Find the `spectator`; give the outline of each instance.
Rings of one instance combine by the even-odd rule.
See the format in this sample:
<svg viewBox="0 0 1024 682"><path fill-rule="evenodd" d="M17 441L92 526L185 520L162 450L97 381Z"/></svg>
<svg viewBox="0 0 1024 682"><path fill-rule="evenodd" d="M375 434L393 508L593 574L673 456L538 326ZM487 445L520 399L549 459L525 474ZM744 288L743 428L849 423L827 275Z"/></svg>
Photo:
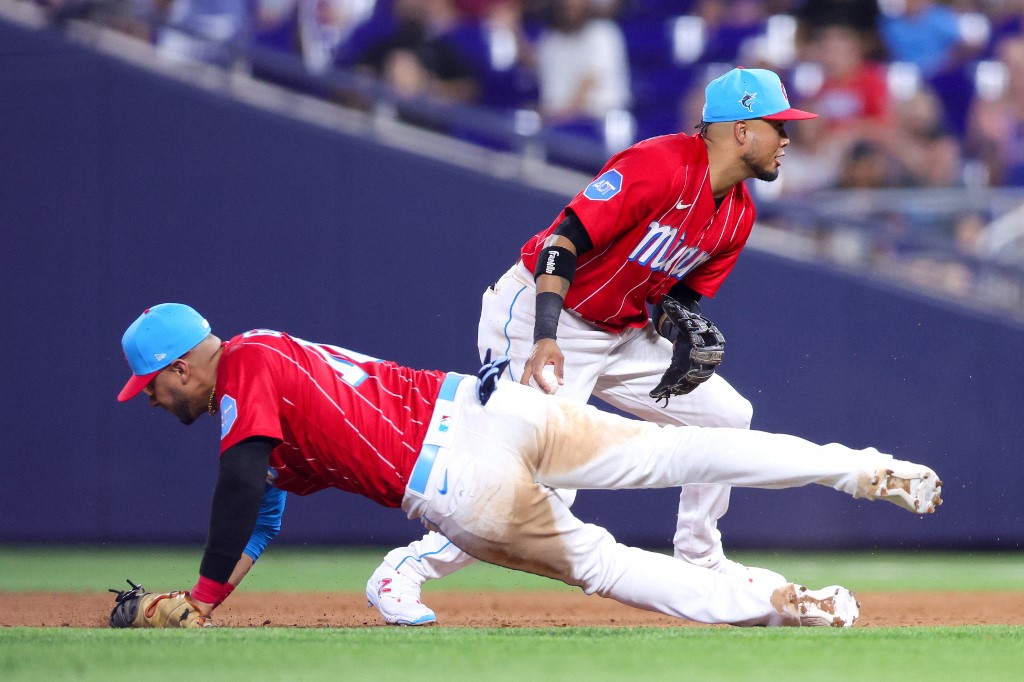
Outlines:
<svg viewBox="0 0 1024 682"><path fill-rule="evenodd" d="M958 253L975 258L983 256L981 240L985 232L986 224L986 216L976 211L966 211L959 214L954 218L953 231L954 248Z"/></svg>
<svg viewBox="0 0 1024 682"><path fill-rule="evenodd" d="M1024 202L1017 207L985 224L972 235L974 238L972 242L958 234L958 245L968 243L960 247L963 252L968 248L973 247L975 255L1005 263L1017 265L1024 261Z"/></svg>
<svg viewBox="0 0 1024 682"><path fill-rule="evenodd" d="M735 62L745 41L764 33L766 19L763 3L752 0L700 0L693 9L693 14L701 18L704 24L705 44L700 60L705 63L719 62L724 63L731 63ZM743 63L751 69L755 65Z"/></svg>
<svg viewBox="0 0 1024 682"><path fill-rule="evenodd" d="M994 58L995 48L1007 37L1024 35L1024 0L989 0L983 2L983 11L989 22L990 32L988 43L979 58L988 59Z"/></svg>
<svg viewBox="0 0 1024 682"><path fill-rule="evenodd" d="M537 65L539 85L539 104L542 115L551 123L560 123L583 119L600 120L611 111L626 108L630 102L629 68L623 35L619 27L611 20L596 18L592 15L588 0L552 0L548 24L542 30L537 47Z"/></svg>
<svg viewBox="0 0 1024 682"><path fill-rule="evenodd" d="M514 110L529 106L537 98L536 71L533 44L524 24L524 0L457 0L457 6L468 21L459 33L459 42L470 59L479 78L481 87L478 102L482 105L507 110Z"/></svg>
<svg viewBox="0 0 1024 682"><path fill-rule="evenodd" d="M838 24L848 26L860 32L874 30L879 13L878 0L804 0L795 11L795 15L803 25L811 30L815 30L828 26Z"/></svg>
<svg viewBox="0 0 1024 682"><path fill-rule="evenodd" d="M391 31L369 46L357 59L357 69L371 73L389 85L403 99L426 97L452 102L472 102L478 97L478 84L469 61L450 35L459 25L461 17L452 0L394 0Z"/></svg>
<svg viewBox="0 0 1024 682"><path fill-rule="evenodd" d="M616 20L623 11L625 5L632 4L632 0L590 0L590 6L593 16Z"/></svg>
<svg viewBox="0 0 1024 682"><path fill-rule="evenodd" d="M890 185L890 178L889 171L891 167L890 159L878 144L862 140L853 144L843 156L840 165L837 187L841 189L878 189Z"/></svg>
<svg viewBox="0 0 1024 682"><path fill-rule="evenodd" d="M887 141L887 149L900 165L900 184L917 187L947 187L962 184L961 154L959 142L944 128L942 103L932 90L921 89L909 97L896 100L894 107L894 125Z"/></svg>
<svg viewBox="0 0 1024 682"><path fill-rule="evenodd" d="M296 21L302 57L308 71L317 74L323 73L331 67L337 55L338 48L348 39L354 29L371 17L374 5L374 0L259 0L260 4L277 4L293 2L298 6Z"/></svg>
<svg viewBox="0 0 1024 682"><path fill-rule="evenodd" d="M253 13L251 28L251 42L256 47L297 54L301 51L298 36L298 26L300 7L300 0L252 0L251 4Z"/></svg>
<svg viewBox="0 0 1024 682"><path fill-rule="evenodd" d="M237 56L238 43L244 37L249 19L249 10L246 0L173 0L170 7L166 25L157 30L155 42L158 50L164 57L203 61L224 65L230 64Z"/></svg>
<svg viewBox="0 0 1024 682"><path fill-rule="evenodd" d="M477 20L483 20L492 10L493 6L504 4L506 0L458 0L457 4L458 10L465 16Z"/></svg>
<svg viewBox="0 0 1024 682"><path fill-rule="evenodd" d="M880 3L883 11L879 19L880 30L890 61L913 63L918 66L923 76L930 77L958 62L971 47L962 38L959 24L960 16L955 10L930 0L900 0Z"/></svg>
<svg viewBox="0 0 1024 682"><path fill-rule="evenodd" d="M46 9L53 22L60 23L69 20L82 20L102 24L120 32L148 41L152 40L153 24L168 11L172 0L36 0L36 3Z"/></svg>
<svg viewBox="0 0 1024 682"><path fill-rule="evenodd" d="M861 34L849 26L834 24L821 29L810 47L809 57L822 68L822 83L814 97L814 107L825 121L828 134L839 137L844 144L852 144L858 140L877 141L883 136L890 123L889 98L883 67L867 60L864 53L865 47Z"/></svg>
<svg viewBox="0 0 1024 682"><path fill-rule="evenodd" d="M1024 37L1014 36L1003 40L999 45L996 53L1000 61L992 65L990 82L980 82L968 119L967 147L969 154L983 162L987 170L990 184L1024 186Z"/></svg>
<svg viewBox="0 0 1024 682"><path fill-rule="evenodd" d="M798 22L798 42L802 45L807 45L813 42L814 38L819 31L829 26L839 25L848 27L858 34L863 42L865 56L872 59L883 59L882 40L877 31L877 22L879 14L879 0L804 0L794 12Z"/></svg>

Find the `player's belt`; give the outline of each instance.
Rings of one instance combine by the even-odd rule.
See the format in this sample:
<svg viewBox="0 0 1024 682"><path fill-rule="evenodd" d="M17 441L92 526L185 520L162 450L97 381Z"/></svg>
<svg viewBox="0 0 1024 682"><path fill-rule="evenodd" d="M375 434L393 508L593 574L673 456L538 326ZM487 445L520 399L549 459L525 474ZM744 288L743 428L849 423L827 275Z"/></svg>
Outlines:
<svg viewBox="0 0 1024 682"><path fill-rule="evenodd" d="M450 430L453 425L452 421L457 412L454 399L461 381L470 377L457 373L448 373L441 386L435 405L431 422L422 447L412 471L407 488L424 496L439 449L450 443L452 435Z"/></svg>

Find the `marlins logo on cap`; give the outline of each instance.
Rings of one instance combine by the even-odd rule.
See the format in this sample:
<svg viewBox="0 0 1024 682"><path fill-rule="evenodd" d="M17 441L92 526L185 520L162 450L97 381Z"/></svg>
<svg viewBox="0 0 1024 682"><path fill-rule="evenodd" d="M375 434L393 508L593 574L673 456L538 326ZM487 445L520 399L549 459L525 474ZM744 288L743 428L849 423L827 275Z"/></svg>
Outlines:
<svg viewBox="0 0 1024 682"><path fill-rule="evenodd" d="M777 74L769 70L735 68L708 84L702 118L706 122L727 122L757 118L772 120L798 120L816 118L816 114L792 108L789 102L787 93Z"/></svg>

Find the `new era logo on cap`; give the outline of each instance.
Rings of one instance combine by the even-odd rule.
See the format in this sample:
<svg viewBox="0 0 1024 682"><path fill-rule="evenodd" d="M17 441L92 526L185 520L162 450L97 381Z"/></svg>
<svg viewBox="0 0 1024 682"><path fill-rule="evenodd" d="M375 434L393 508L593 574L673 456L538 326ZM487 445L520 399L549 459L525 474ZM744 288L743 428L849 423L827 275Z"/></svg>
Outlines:
<svg viewBox="0 0 1024 682"><path fill-rule="evenodd" d="M816 118L816 114L792 108L785 89L778 76L770 70L736 68L708 83L702 118L705 122L727 122L757 118L772 120L796 120Z"/></svg>

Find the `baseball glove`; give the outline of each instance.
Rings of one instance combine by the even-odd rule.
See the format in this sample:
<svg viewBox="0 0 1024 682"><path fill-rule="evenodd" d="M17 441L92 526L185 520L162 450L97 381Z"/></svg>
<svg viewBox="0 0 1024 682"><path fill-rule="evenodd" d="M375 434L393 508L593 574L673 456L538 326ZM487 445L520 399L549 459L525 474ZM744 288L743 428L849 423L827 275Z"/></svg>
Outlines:
<svg viewBox="0 0 1024 682"><path fill-rule="evenodd" d="M648 394L657 401L664 400L666 405L670 396L687 394L711 377L723 360L725 340L718 328L709 320L698 313L689 310L670 297L665 297L660 304L665 316L658 329L661 335L673 342L673 355L669 366L658 385Z"/></svg>
<svg viewBox="0 0 1024 682"><path fill-rule="evenodd" d="M129 578L128 582L132 589L128 591L108 590L116 594L115 605L110 615L109 624L111 628L193 628L213 626L211 618L203 616L193 603L188 592L181 591L159 594L147 593L142 585L136 585Z"/></svg>

